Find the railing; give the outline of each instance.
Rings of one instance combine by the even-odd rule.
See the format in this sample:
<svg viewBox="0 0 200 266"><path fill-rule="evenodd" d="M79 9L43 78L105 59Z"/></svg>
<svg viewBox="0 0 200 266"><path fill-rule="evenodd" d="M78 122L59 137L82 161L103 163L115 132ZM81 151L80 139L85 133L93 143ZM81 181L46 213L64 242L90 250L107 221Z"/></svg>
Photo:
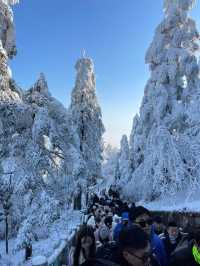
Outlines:
<svg viewBox="0 0 200 266"><path fill-rule="evenodd" d="M32 263L33 266L67 266L68 264L68 259L70 248L71 250L72 240L73 239L75 232L76 234L77 229L74 229L69 236L68 239L62 240L61 240L60 244L57 249L55 249L53 254L48 258L45 258L45 256L40 256L33 258L33 261L38 261L40 260L36 258L43 258L44 261L40 264L39 262L38 264Z"/></svg>
<svg viewBox="0 0 200 266"><path fill-rule="evenodd" d="M56 249L55 250L53 254L47 259L47 262L48 266L64 266L68 265L69 253L72 245L72 241L77 230L79 229L80 225L79 226L71 231L70 235L65 239L61 240L59 247ZM82 213L81 224L83 224L86 220L86 215L85 217L86 210L82 210L81 213Z"/></svg>
<svg viewBox="0 0 200 266"><path fill-rule="evenodd" d="M200 226L200 213L198 212L190 212L186 210L184 212L184 210L182 211L153 211L151 212L155 215L158 215L162 217L163 218L163 222L166 224L171 220L175 220L181 227L185 227L188 224L193 227Z"/></svg>
<svg viewBox="0 0 200 266"><path fill-rule="evenodd" d="M73 230L68 239L66 240L62 240L60 245L59 246L54 252L54 254L50 257L48 259L48 265L51 266L57 266L68 265L68 257L71 246L72 240L76 231L77 230Z"/></svg>

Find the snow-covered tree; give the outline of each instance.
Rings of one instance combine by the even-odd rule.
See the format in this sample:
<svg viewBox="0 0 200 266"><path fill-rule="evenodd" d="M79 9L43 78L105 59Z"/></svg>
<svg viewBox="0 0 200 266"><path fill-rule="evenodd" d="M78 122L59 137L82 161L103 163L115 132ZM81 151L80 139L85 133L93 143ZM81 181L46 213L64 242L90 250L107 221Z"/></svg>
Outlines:
<svg viewBox="0 0 200 266"><path fill-rule="evenodd" d="M19 0L2 0L2 2L8 5L14 5L19 3Z"/></svg>
<svg viewBox="0 0 200 266"><path fill-rule="evenodd" d="M126 135L123 135L120 144L120 149L113 148L109 145L105 147L104 152L104 159L102 167L104 179L102 187L104 183L104 186L110 187L111 184L115 186L119 190L126 185L129 180L131 176L130 159L130 153L128 139Z"/></svg>
<svg viewBox="0 0 200 266"><path fill-rule="evenodd" d="M56 198L51 197L46 191L42 191L42 192L35 196L32 201L31 207L27 208L25 214L27 218L23 221L18 233L18 236L16 246L17 249L25 248L28 245L32 244L37 236L37 232L39 229L45 231L43 232L48 231L48 229L53 223L53 222L59 218L59 202L54 199Z"/></svg>
<svg viewBox="0 0 200 266"><path fill-rule="evenodd" d="M11 198L12 206L9 213L11 217L11 230L10 234L14 237L18 234L17 246L22 247L28 245L33 241L34 237L43 226L47 232L49 227L55 220L59 218L63 211L72 206L74 192L77 188L86 171L86 164L82 157L80 150L80 142L78 133L70 112L58 101L51 96L45 76L41 74L36 82L29 90L25 91L21 90L12 79L11 72L8 66L8 59L11 59L16 53L13 17L11 6L19 1L13 0L0 0L0 181L5 181L8 174L11 173L13 182L13 193ZM0 189L4 188L0 183Z"/></svg>
<svg viewBox="0 0 200 266"><path fill-rule="evenodd" d="M12 104L2 112L0 116L4 133L8 128L10 132L2 137L2 143L5 148L2 159L2 164L5 171L11 164L14 173L16 202L18 203L16 207L18 216L17 224L22 223L18 236L18 246L22 248L25 240L29 241L28 239L29 235L36 234L38 229L38 225L37 220L39 215L41 222L44 218L47 224L51 224L65 208L65 206L70 207L72 204L72 197L76 184L76 180L84 167L80 154L76 146L78 137L72 126L71 118L68 114L67 110L54 98L50 94L44 74L41 74L39 78L31 89L23 93L23 103ZM58 215L51 215L56 212ZM37 207L40 211L37 213Z"/></svg>
<svg viewBox="0 0 200 266"><path fill-rule="evenodd" d="M37 232L37 215L40 215L40 220L45 219L51 216L47 221L50 225L57 215L51 215L51 213L63 210L66 204L68 208L72 202L72 195L76 186L76 179L84 167L80 154L76 146L78 137L71 125L72 123L66 109L55 99L50 95L45 77L43 73L31 89L23 93L22 102L14 101L10 102L0 101L0 157L2 173L6 173L11 170L13 174L14 186L13 208L15 211L11 214L13 223L12 228L14 236L19 229L20 224L25 225L19 230L18 241L19 245L22 234L25 237L31 231L32 233ZM39 212L36 216L36 203L44 204L39 208ZM46 196L41 198L44 192Z"/></svg>
<svg viewBox="0 0 200 266"><path fill-rule="evenodd" d="M44 182L54 190L59 198L66 199L67 195L70 197L70 191L66 192L67 188L71 187L72 192L73 190L73 183L76 182L77 177L82 171L84 167L77 147L76 149L78 136L73 127L72 124L71 118L66 109L54 98L49 94L48 87L44 74L41 74L38 80L32 88L24 94L24 100L26 103L31 105L34 115L34 120L32 128L32 141L30 145L31 149L30 160L33 147L35 151L36 165L38 165L34 172L38 169L38 174L43 176Z"/></svg>
<svg viewBox="0 0 200 266"><path fill-rule="evenodd" d="M102 120L101 110L97 100L96 91L96 86L94 70L94 66L92 60L88 58L83 57L77 61L76 66L77 73L76 82L75 86L72 92L71 100L71 104L69 109L73 122L74 127L75 127L79 137L79 149L83 159L86 165L86 171L83 178L87 186L95 183L97 178L101 177L102 150L102 136L104 132L104 128Z"/></svg>
<svg viewBox="0 0 200 266"><path fill-rule="evenodd" d="M138 115L136 114L133 120L133 124L131 133L129 141L130 153L130 166L131 172L133 172L143 160L143 148L145 139L143 138L142 133L141 127L139 123L140 119Z"/></svg>
<svg viewBox="0 0 200 266"><path fill-rule="evenodd" d="M11 213L12 203L12 198L14 190L13 188L11 174L10 176L8 179L8 180L4 178L3 180L2 178L2 174L0 177L0 210L2 209L3 211L2 213L0 212L0 223L3 219L5 221L5 225L6 231L5 229L6 247L6 251L7 255L9 251L8 241L9 227L9 217Z"/></svg>
<svg viewBox="0 0 200 266"><path fill-rule="evenodd" d="M154 38L146 54L146 61L150 66L151 76L147 83L139 115L135 117L132 131L130 139L130 157L132 173L132 178L130 183L126 186L125 191L129 196L134 196L138 200L152 200L164 196L175 195L179 191L184 191L189 198L194 193L194 189L199 187L200 176L199 137L199 94L200 90L199 73L199 69L197 56L199 51L199 40L200 36L197 30L195 22L188 16L188 11L194 6L195 0L165 0L164 5L165 16L163 20L156 29Z"/></svg>
<svg viewBox="0 0 200 266"><path fill-rule="evenodd" d="M12 80L12 76L11 71L8 65L8 59L13 57L16 53L15 37L15 33L13 21L13 13L11 8L10 5L16 3L16 1L10 1L0 0L0 100L3 101L16 101L16 100L20 101L20 92L15 84Z"/></svg>
<svg viewBox="0 0 200 266"><path fill-rule="evenodd" d="M113 147L109 144L104 144L103 155L102 169L103 181L100 188L108 190L111 185L116 183L116 170L118 162L118 157L119 151L117 148Z"/></svg>
<svg viewBox="0 0 200 266"><path fill-rule="evenodd" d="M130 177L130 155L128 139L126 135L123 135L120 144L120 150L118 156L118 161L115 175L116 177L116 182L118 185L119 186L123 187L129 181Z"/></svg>

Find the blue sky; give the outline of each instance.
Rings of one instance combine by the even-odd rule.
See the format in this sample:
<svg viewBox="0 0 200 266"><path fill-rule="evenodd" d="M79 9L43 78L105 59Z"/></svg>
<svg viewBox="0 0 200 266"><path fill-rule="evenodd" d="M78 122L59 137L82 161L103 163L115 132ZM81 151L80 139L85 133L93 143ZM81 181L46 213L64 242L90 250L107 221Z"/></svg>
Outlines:
<svg viewBox="0 0 200 266"><path fill-rule="evenodd" d="M144 61L145 53L152 39L155 28L161 20L163 16L162 10L163 0L69 0L21 0L20 4L14 7L18 55L11 63L14 78L22 88L26 89L33 85L37 78L40 72L44 72L46 76L52 95L58 99L68 108L70 101L70 96L74 83L76 73L74 67L76 60L80 57L82 49L85 49L87 54L94 60L97 83L97 94L102 110L104 124L106 128L105 140L115 146L119 145L122 134L130 134L134 115L139 111L139 107L142 99L145 85L149 76L148 66L146 66ZM196 19L198 26L200 25L200 1L192 12L192 16Z"/></svg>

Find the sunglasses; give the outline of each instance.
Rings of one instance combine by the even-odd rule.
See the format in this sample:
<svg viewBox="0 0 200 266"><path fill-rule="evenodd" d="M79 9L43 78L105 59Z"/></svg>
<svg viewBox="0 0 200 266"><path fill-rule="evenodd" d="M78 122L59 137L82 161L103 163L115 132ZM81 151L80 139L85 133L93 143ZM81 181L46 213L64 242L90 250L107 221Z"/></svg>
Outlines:
<svg viewBox="0 0 200 266"><path fill-rule="evenodd" d="M140 225L142 228L145 228L148 224L149 226L153 224L153 220L151 219L147 219L149 220L144 220L136 221L136 224Z"/></svg>

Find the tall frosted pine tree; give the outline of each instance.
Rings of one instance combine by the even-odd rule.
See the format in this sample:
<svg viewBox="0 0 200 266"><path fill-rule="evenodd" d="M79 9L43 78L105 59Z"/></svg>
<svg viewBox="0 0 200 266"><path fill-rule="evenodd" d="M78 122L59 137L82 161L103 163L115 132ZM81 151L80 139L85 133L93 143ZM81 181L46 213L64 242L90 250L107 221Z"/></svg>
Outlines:
<svg viewBox="0 0 200 266"><path fill-rule="evenodd" d="M77 74L75 86L72 92L71 99L70 111L73 121L75 127L79 137L79 148L86 165L86 171L84 179L87 187L93 184L95 184L98 178L101 177L101 173L102 153L103 149L102 140L102 136L104 132L104 127L102 122L102 118L101 109L98 103L96 92L96 85L94 69L94 65L92 60L83 56L82 58L78 60L75 67L77 72Z"/></svg>
<svg viewBox="0 0 200 266"><path fill-rule="evenodd" d="M138 200L153 200L167 196L169 198L177 197L177 193L182 192L187 199L195 195L195 190L199 189L200 173L200 150L199 139L200 135L199 98L200 85L199 80L199 69L197 56L199 52L199 40L200 36L197 30L195 22L187 14L196 2L193 0L164 0L164 11L165 15L163 20L156 29L154 38L146 54L146 63L149 64L151 75L146 85L143 99L139 114L135 118L130 140L130 157L132 172L131 182L126 186L125 191L129 196L134 196Z"/></svg>
<svg viewBox="0 0 200 266"><path fill-rule="evenodd" d="M124 187L125 183L126 185L130 178L130 153L128 139L126 135L123 135L120 144L120 149L118 155L116 164L115 173L116 185L120 187Z"/></svg>

